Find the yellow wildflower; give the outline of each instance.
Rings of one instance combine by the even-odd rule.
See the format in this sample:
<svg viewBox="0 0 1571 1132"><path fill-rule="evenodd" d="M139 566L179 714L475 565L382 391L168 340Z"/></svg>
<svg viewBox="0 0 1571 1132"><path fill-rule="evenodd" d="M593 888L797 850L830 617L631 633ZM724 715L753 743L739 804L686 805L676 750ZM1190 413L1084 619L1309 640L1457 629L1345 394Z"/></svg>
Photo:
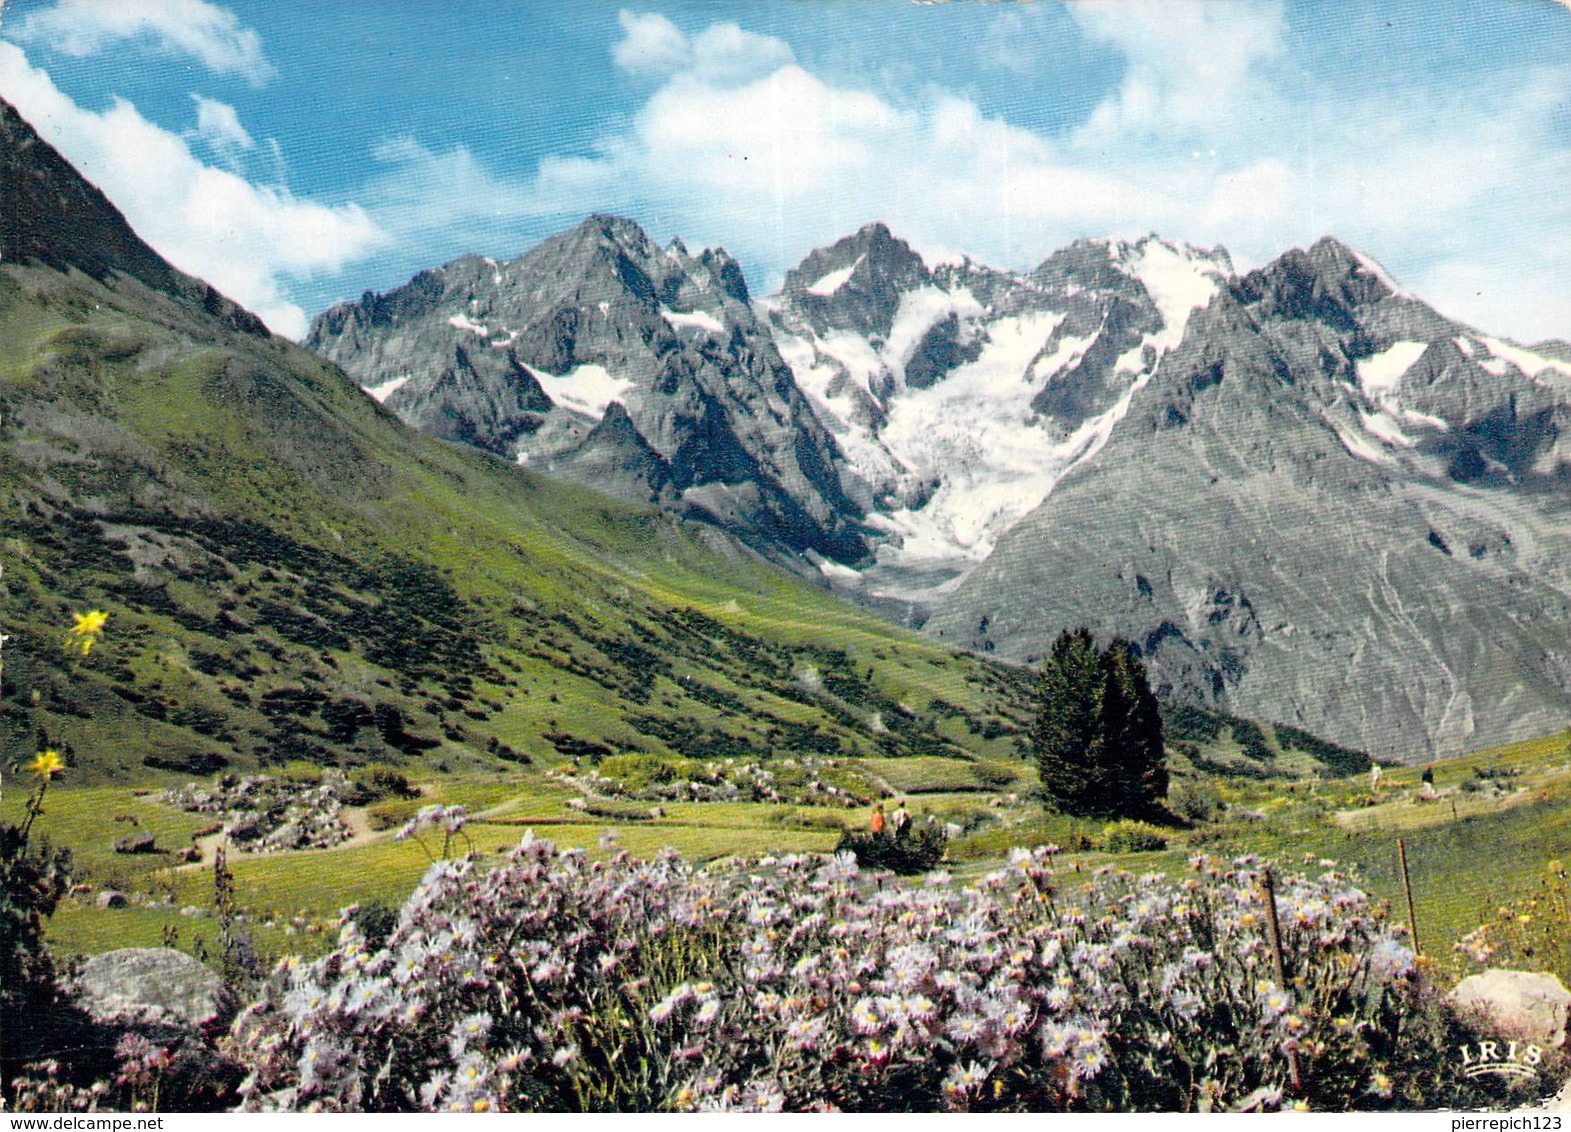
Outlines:
<svg viewBox="0 0 1571 1132"><path fill-rule="evenodd" d="M74 614L75 622L66 640L66 647L71 650L80 649L83 656L88 655L92 647L103 634L108 614L99 610L92 610L84 614Z"/></svg>
<svg viewBox="0 0 1571 1132"><path fill-rule="evenodd" d="M59 773L63 772L66 768L64 760L56 750L48 749L39 753L29 765L27 769L42 778L48 779Z"/></svg>

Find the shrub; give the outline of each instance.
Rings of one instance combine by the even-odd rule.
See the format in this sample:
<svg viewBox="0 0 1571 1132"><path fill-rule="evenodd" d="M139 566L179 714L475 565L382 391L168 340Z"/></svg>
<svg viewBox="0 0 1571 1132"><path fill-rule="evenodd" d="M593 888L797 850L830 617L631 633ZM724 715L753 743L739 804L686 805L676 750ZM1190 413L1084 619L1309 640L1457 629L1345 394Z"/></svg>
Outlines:
<svg viewBox="0 0 1571 1132"><path fill-rule="evenodd" d="M1101 848L1108 853L1123 853L1159 850L1167 847L1167 838L1159 829L1146 823L1130 820L1124 820L1106 825L1101 836Z"/></svg>
<svg viewBox="0 0 1571 1132"><path fill-rule="evenodd" d="M419 797L418 792L412 787L403 771L381 764L372 764L352 771L340 795L343 804L353 806L366 806L388 798L406 799Z"/></svg>
<svg viewBox="0 0 1571 1132"><path fill-rule="evenodd" d="M1011 785L1021 777L1015 768L1001 763L982 760L977 760L971 764L976 779L984 788L999 788Z"/></svg>
<svg viewBox="0 0 1571 1132"><path fill-rule="evenodd" d="M1220 792L1214 783L1202 780L1181 780L1170 788L1167 799L1168 808L1180 818L1191 823L1201 823L1213 820L1223 807Z"/></svg>
<svg viewBox="0 0 1571 1132"><path fill-rule="evenodd" d="M948 839L942 828L934 821L913 822L907 833L901 837L858 830L846 830L836 851L852 853L860 866L877 870L888 870L901 875L919 874L932 870L942 861L947 849Z"/></svg>
<svg viewBox="0 0 1571 1132"><path fill-rule="evenodd" d="M1200 856L1184 881L1106 871L1071 878L1053 872L1051 851L1023 852L975 886L870 886L849 854L692 869L670 853L644 863L620 854L603 862L527 837L502 866L485 873L472 859L434 864L404 908L385 948L372 948L352 919L345 922L337 949L315 962L286 961L232 1029L232 1052L253 1070L241 1088L245 1109L486 1110L761 1109L1093 1111L1271 1109L1301 1103L1317 1109L1479 1107L1523 1100L1527 1085L1461 1078L1455 1046L1470 1039L1378 905L1336 870L1277 879L1285 986L1276 982L1261 909L1260 861L1244 857L1225 869Z"/></svg>

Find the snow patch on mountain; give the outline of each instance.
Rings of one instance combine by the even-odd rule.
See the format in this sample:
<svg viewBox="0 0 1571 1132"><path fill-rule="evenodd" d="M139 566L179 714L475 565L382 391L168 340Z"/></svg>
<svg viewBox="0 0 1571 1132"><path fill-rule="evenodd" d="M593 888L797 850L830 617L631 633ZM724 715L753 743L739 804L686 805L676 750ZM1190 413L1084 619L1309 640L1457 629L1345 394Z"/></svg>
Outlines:
<svg viewBox="0 0 1571 1132"><path fill-rule="evenodd" d="M383 382L373 386L362 387L364 391L379 403L384 403L390 395L410 380L410 375L406 374Z"/></svg>
<svg viewBox="0 0 1571 1132"><path fill-rule="evenodd" d="M584 364L575 367L566 374L555 375L527 366L523 367L539 384L549 398L557 405L598 419L602 419L611 401L622 399L637 383L613 377L602 365Z"/></svg>
<svg viewBox="0 0 1571 1132"><path fill-rule="evenodd" d="M885 345L881 353L884 362L902 384L905 376L905 367L928 332L940 321L954 315L960 320L962 342L969 342L975 337L977 321L985 315L984 309L968 288L960 287L948 292L936 286L925 286L902 296Z"/></svg>
<svg viewBox="0 0 1571 1132"><path fill-rule="evenodd" d="M1149 343L1160 353L1176 347L1181 340L1192 312L1207 305L1231 272L1231 264L1225 253L1203 254L1192 248L1181 248L1160 239L1148 238L1130 246L1120 246L1115 261L1142 283L1156 305L1164 323L1163 329L1151 338Z"/></svg>
<svg viewBox="0 0 1571 1132"><path fill-rule="evenodd" d="M1377 400L1396 392L1400 385L1401 379L1428 349L1428 343L1404 340L1397 342L1383 351L1357 361L1355 367L1360 389L1369 397Z"/></svg>
<svg viewBox="0 0 1571 1132"><path fill-rule="evenodd" d="M1379 411L1371 413L1359 410L1359 418L1365 430L1383 443L1402 448L1416 447L1417 441L1402 430L1397 420L1389 412Z"/></svg>
<svg viewBox="0 0 1571 1132"><path fill-rule="evenodd" d="M725 327L718 318L706 311L678 312L662 307L660 311L661 316L674 330L695 329L718 335L725 333Z"/></svg>
<svg viewBox="0 0 1571 1132"><path fill-rule="evenodd" d="M1372 276L1393 294L1402 298L1413 299L1412 295L1400 287L1384 268L1371 258L1350 248L1349 250L1362 271Z"/></svg>
<svg viewBox="0 0 1571 1132"><path fill-rule="evenodd" d="M490 332L485 325L475 322L462 312L448 318L447 323L457 329L466 330L481 336L489 336Z"/></svg>
<svg viewBox="0 0 1571 1132"><path fill-rule="evenodd" d="M1484 337L1480 339L1494 357L1514 367L1525 375L1537 379L1542 384L1563 384L1555 379L1571 376L1571 364L1513 344L1497 338ZM1494 369L1489 370L1497 376L1502 374ZM1490 368L1485 362L1485 369Z"/></svg>
<svg viewBox="0 0 1571 1132"><path fill-rule="evenodd" d="M804 289L807 294L824 297L835 294L848 282L858 266L865 260L865 256L859 256L850 264L842 268L827 273Z"/></svg>
<svg viewBox="0 0 1571 1132"><path fill-rule="evenodd" d="M1350 454L1358 458L1374 464L1388 466L1395 463L1394 459L1384 448L1381 443L1367 432L1356 431L1327 414L1323 419L1335 432L1341 442Z"/></svg>

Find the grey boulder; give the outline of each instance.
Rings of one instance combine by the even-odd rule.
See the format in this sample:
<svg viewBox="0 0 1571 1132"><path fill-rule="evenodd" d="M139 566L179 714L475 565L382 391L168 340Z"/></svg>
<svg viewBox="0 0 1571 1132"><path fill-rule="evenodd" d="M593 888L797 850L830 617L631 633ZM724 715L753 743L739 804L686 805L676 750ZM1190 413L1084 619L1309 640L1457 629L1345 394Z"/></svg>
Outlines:
<svg viewBox="0 0 1571 1132"><path fill-rule="evenodd" d="M196 1029L226 1022L234 1010L233 998L220 978L194 957L169 948L129 948L104 953L87 960L77 978L77 995L83 1007L98 1021L127 1020L169 1022Z"/></svg>
<svg viewBox="0 0 1571 1132"><path fill-rule="evenodd" d="M1557 977L1551 974L1500 969L1490 969L1463 979L1452 993L1453 1000L1463 1008L1476 1007L1503 1039L1516 1038L1558 1048L1565 1044L1571 995Z"/></svg>

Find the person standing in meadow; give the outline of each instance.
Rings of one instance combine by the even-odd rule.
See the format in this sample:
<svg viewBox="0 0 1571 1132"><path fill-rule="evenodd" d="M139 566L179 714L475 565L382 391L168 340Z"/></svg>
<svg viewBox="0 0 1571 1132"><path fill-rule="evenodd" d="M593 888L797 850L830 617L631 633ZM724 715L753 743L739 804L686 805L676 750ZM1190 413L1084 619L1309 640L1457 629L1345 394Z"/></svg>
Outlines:
<svg viewBox="0 0 1571 1132"><path fill-rule="evenodd" d="M891 820L894 837L898 840L903 839L907 833L912 820L912 816L906 807L906 803L904 799L899 802Z"/></svg>
<svg viewBox="0 0 1571 1132"><path fill-rule="evenodd" d="M885 833L886 822L883 804L881 801L874 804L870 825L872 833L876 836L881 836Z"/></svg>

